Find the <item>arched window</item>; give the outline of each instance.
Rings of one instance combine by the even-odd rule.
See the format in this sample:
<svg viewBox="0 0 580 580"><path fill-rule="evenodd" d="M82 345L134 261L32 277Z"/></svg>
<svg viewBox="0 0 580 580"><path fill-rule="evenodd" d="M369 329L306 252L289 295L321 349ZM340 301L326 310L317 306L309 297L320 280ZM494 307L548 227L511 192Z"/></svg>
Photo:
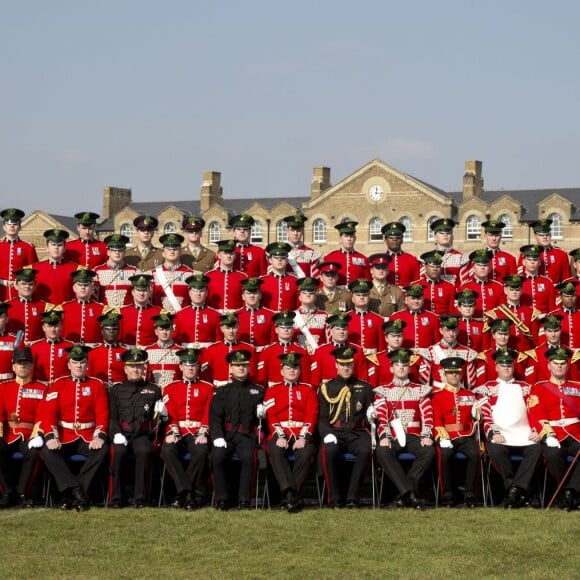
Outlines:
<svg viewBox="0 0 580 580"><path fill-rule="evenodd" d="M381 218L375 217L370 220L369 225L369 241L374 242L382 241L383 237L381 231L383 224Z"/></svg>
<svg viewBox="0 0 580 580"><path fill-rule="evenodd" d="M551 213L547 218L552 220L551 229L551 234L553 239L561 240L564 236L563 217L558 213Z"/></svg>
<svg viewBox="0 0 580 580"><path fill-rule="evenodd" d="M277 240L279 242L287 242L288 240L287 225L285 221L281 220L276 224L276 228Z"/></svg>
<svg viewBox="0 0 580 580"><path fill-rule="evenodd" d="M121 225L120 230L120 234L126 236L129 240L128 245L131 246L132 244L132 235L133 231L132 226L130 223L125 223Z"/></svg>
<svg viewBox="0 0 580 580"><path fill-rule="evenodd" d="M481 222L479 217L475 215L472 215L467 218L466 223L466 240L479 240L481 236Z"/></svg>
<svg viewBox="0 0 580 580"><path fill-rule="evenodd" d="M176 228L175 224L172 222L167 222L164 227L164 234L174 233L177 231Z"/></svg>
<svg viewBox="0 0 580 580"><path fill-rule="evenodd" d="M326 243L327 239L327 229L326 222L322 218L318 218L313 221L312 227L313 233L313 243L317 243L322 244Z"/></svg>
<svg viewBox="0 0 580 580"><path fill-rule="evenodd" d="M412 223L410 218L405 216L399 219L399 222L403 225L404 225L406 229L403 235L403 241L406 242L412 242L413 238L412 235Z"/></svg>
<svg viewBox="0 0 580 580"><path fill-rule="evenodd" d="M221 239L221 224L217 221L213 221L208 225L209 237L209 242L214 244Z"/></svg>
<svg viewBox="0 0 580 580"><path fill-rule="evenodd" d="M263 224L259 221L257 219L251 229L251 243L262 243L263 239Z"/></svg>
<svg viewBox="0 0 580 580"><path fill-rule="evenodd" d="M435 239L434 233L430 227L432 223L439 219L441 219L441 216L439 216L435 215L430 217L427 222L427 240L433 242Z"/></svg>
<svg viewBox="0 0 580 580"><path fill-rule="evenodd" d="M501 222L506 225L505 226L502 231L502 239L513 239L514 235L513 220L511 216L507 214L501 214L498 219Z"/></svg>

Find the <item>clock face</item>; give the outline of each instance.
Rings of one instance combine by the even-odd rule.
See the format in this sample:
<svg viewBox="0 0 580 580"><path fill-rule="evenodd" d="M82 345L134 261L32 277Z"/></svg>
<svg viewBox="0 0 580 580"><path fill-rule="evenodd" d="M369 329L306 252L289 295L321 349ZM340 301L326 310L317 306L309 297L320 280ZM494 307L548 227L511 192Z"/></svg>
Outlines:
<svg viewBox="0 0 580 580"><path fill-rule="evenodd" d="M384 194L384 192L383 188L379 185L373 185L375 186L371 186L369 190L368 195L371 201L375 201L375 202L379 201L383 198Z"/></svg>

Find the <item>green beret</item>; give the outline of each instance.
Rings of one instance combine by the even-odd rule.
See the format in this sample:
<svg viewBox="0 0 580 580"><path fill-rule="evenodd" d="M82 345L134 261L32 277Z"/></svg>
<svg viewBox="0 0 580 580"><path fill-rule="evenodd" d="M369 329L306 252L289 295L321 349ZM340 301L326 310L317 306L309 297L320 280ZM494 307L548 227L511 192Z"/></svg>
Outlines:
<svg viewBox="0 0 580 580"><path fill-rule="evenodd" d="M569 252L569 254L573 259L575 261L579 261L580 259L580 248L577 248Z"/></svg>
<svg viewBox="0 0 580 580"><path fill-rule="evenodd" d="M283 220L287 226L293 229L303 229L306 221L309 219L299 212L297 212L293 215L284 217Z"/></svg>
<svg viewBox="0 0 580 580"><path fill-rule="evenodd" d="M101 327L109 327L114 328L119 327L119 323L122 318L121 314L117 311L113 309L106 313L102 315L97 319L100 323Z"/></svg>
<svg viewBox="0 0 580 580"><path fill-rule="evenodd" d="M435 266L441 266L443 259L442 253L436 250L432 250L424 253L420 255L420 258L425 264Z"/></svg>
<svg viewBox="0 0 580 580"><path fill-rule="evenodd" d="M460 305L471 306L475 305L476 300L479 294L471 289L466 288L455 294L455 298L459 306Z"/></svg>
<svg viewBox="0 0 580 580"><path fill-rule="evenodd" d="M382 326L382 330L383 330L385 334L390 334L399 335L403 334L403 331L407 324L404 320L398 319L394 319L383 322Z"/></svg>
<svg viewBox="0 0 580 580"><path fill-rule="evenodd" d="M570 349L560 346L552 349L548 349L544 352L544 356L550 361L558 362L563 363L568 361L572 353Z"/></svg>
<svg viewBox="0 0 580 580"><path fill-rule="evenodd" d="M123 362L127 365L141 365L146 363L148 359L148 354L145 350L138 348L131 348L122 353L121 358Z"/></svg>
<svg viewBox="0 0 580 580"><path fill-rule="evenodd" d="M513 322L509 319L497 318L499 319L492 320L489 324L490 329L492 333L499 332L505 334L510 334L510 329L513 324Z"/></svg>
<svg viewBox="0 0 580 580"><path fill-rule="evenodd" d="M561 322L564 316L560 315L547 315L541 320L542 326L543 324L544 329L559 330L561 329Z"/></svg>
<svg viewBox="0 0 580 580"><path fill-rule="evenodd" d="M459 320L458 316L454 315L445 314L440 316L440 326L444 328L451 329L457 329L459 324Z"/></svg>
<svg viewBox="0 0 580 580"><path fill-rule="evenodd" d="M152 319L154 322L154 326L160 328L164 329L168 329L172 327L173 321L175 315L169 312L164 311L159 314L152 317Z"/></svg>
<svg viewBox="0 0 580 580"><path fill-rule="evenodd" d="M472 263L477 264L488 265L491 260L493 256L492 252L487 249L479 249L474 251L469 254L469 258Z"/></svg>
<svg viewBox="0 0 580 580"><path fill-rule="evenodd" d="M565 281L555 286L559 291L561 295L570 296L576 296L576 287L578 283L577 281Z"/></svg>
<svg viewBox="0 0 580 580"><path fill-rule="evenodd" d="M16 281L21 281L30 283L34 283L36 275L39 272L29 267L26 267L21 269L14 272L14 277Z"/></svg>
<svg viewBox="0 0 580 580"><path fill-rule="evenodd" d="M92 212L81 212L74 215L78 224L89 227L95 225L100 216L96 213Z"/></svg>
<svg viewBox="0 0 580 580"><path fill-rule="evenodd" d="M275 326L286 327L294 327L294 319L296 315L295 311L282 311L277 313L272 317L272 321L274 322Z"/></svg>
<svg viewBox="0 0 580 580"><path fill-rule="evenodd" d="M485 233L497 234L501 234L503 230L507 225L499 220L493 219L484 222L480 225L483 227Z"/></svg>
<svg viewBox="0 0 580 580"><path fill-rule="evenodd" d="M153 275L143 274L139 274L129 277L129 281L131 282L133 288L144 290L149 290L151 286L151 283L153 279Z"/></svg>
<svg viewBox="0 0 580 580"><path fill-rule="evenodd" d="M533 230L534 233L538 233L551 234L551 226L554 220L548 219L540 219L530 224L530 226Z"/></svg>
<svg viewBox="0 0 580 580"><path fill-rule="evenodd" d="M301 293L302 292L315 293L317 289L321 284L320 280L308 277L304 277L306 278L301 278L296 280L296 284L299 288Z"/></svg>
<svg viewBox="0 0 580 580"><path fill-rule="evenodd" d="M58 244L64 243L68 239L69 233L65 230L56 228L54 229L50 229L43 232L43 237L48 241Z"/></svg>
<svg viewBox="0 0 580 580"><path fill-rule="evenodd" d="M235 327L239 325L239 321L237 315L232 312L231 312L220 315L220 325L228 327Z"/></svg>
<svg viewBox="0 0 580 580"><path fill-rule="evenodd" d="M501 349L493 353L492 357L497 364L508 366L513 364L517 360L518 356L518 352L514 350L510 349Z"/></svg>
<svg viewBox="0 0 580 580"><path fill-rule="evenodd" d="M181 364L192 365L198 364L198 360L200 352L200 350L193 348L187 348L179 350L175 353L179 360Z"/></svg>
<svg viewBox="0 0 580 580"><path fill-rule="evenodd" d="M93 271L85 268L80 268L70 274L72 279L73 283L88 284L92 283L97 274Z"/></svg>
<svg viewBox="0 0 580 580"><path fill-rule="evenodd" d="M504 286L511 288L521 288L523 284L523 278L517 274L510 275L504 276L503 280Z"/></svg>
<svg viewBox="0 0 580 580"><path fill-rule="evenodd" d="M241 284L244 291L252 293L256 293L260 291L260 287L263 283L262 279L255 277L250 278L242 279Z"/></svg>
<svg viewBox="0 0 580 580"><path fill-rule="evenodd" d="M524 257L528 258L532 258L539 259L540 254L541 250L539 246L534 244L531 244L520 247L520 251Z"/></svg>
<svg viewBox="0 0 580 580"><path fill-rule="evenodd" d="M420 298L424 296L424 289L422 285L418 284L414 284L403 288L403 289L406 293L406 296L416 298Z"/></svg>
<svg viewBox="0 0 580 580"><path fill-rule="evenodd" d="M63 312L59 310L49 310L41 314L42 319L42 323L51 326L55 326L61 324L63 315Z"/></svg>

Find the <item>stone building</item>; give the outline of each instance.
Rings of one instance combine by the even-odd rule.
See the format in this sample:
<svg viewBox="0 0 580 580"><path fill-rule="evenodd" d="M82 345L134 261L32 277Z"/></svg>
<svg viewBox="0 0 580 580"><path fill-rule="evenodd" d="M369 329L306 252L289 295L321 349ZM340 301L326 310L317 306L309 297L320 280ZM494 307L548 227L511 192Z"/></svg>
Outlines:
<svg viewBox="0 0 580 580"><path fill-rule="evenodd" d="M462 192L446 192L376 159L369 162L335 184L331 184L330 167L314 167L309 196L282 199L275 197L240 199L224 197L220 172L204 172L199 200L143 202L133 201L131 189L108 187L104 188L102 216L98 229L100 238L117 231L131 238L135 233L131 222L138 214L147 213L160 219L157 235L172 231L180 231L182 214L188 213L201 215L206 221L203 243L210 246L217 240L232 236L227 227L229 216L244 212L251 214L257 221L252 233L254 243L264 246L273 241L285 239L285 229L281 219L299 209L308 217L305 232L306 243L325 253L336 247L338 238L334 225L347 218L359 221L356 248L367 254L381 251L384 245L380 231L383 224L392 221L400 221L406 224L405 249L418 254L432 247L433 241L428 224L441 217L452 217L458 224L454 235L456 248L468 252L481 246L481 223L490 218L499 218L508 225L504 231L504 249L517 255L519 247L530 241L530 223L540 218L552 218L553 241L568 251L580 246L580 188L485 191L481 161L466 161ZM41 253L44 243L42 232L51 227L63 227L75 235L74 218L52 215L38 209L24 219L22 237L36 243ZM88 209L80 203L73 213Z"/></svg>

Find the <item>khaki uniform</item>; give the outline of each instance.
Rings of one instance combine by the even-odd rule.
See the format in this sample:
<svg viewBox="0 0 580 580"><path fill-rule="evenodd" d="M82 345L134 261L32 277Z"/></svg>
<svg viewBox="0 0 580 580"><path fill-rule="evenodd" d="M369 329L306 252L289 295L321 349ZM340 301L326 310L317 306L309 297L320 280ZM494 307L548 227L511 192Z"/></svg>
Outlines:
<svg viewBox="0 0 580 580"><path fill-rule="evenodd" d="M205 246L201 246L199 254L197 257L194 256L189 246L187 245L182 248L180 259L181 263L185 264L193 270L204 273L215 268L216 253Z"/></svg>
<svg viewBox="0 0 580 580"><path fill-rule="evenodd" d="M137 246L132 247L134 248L127 249L125 256L125 263L137 267L140 271L145 272L149 271L153 269L164 261L161 248L152 246L146 254L142 256L141 252Z"/></svg>
<svg viewBox="0 0 580 580"><path fill-rule="evenodd" d="M323 310L329 313L329 315L336 314L339 312L346 312L353 309L350 292L340 289L335 290L332 297L328 297L322 289L317 291L317 296L316 305L318 309Z"/></svg>
<svg viewBox="0 0 580 580"><path fill-rule="evenodd" d="M375 285L374 284L369 294L369 310L379 314L385 318L391 316L394 312L405 309L404 299L402 290L397 286L390 284L384 284L382 290Z"/></svg>

